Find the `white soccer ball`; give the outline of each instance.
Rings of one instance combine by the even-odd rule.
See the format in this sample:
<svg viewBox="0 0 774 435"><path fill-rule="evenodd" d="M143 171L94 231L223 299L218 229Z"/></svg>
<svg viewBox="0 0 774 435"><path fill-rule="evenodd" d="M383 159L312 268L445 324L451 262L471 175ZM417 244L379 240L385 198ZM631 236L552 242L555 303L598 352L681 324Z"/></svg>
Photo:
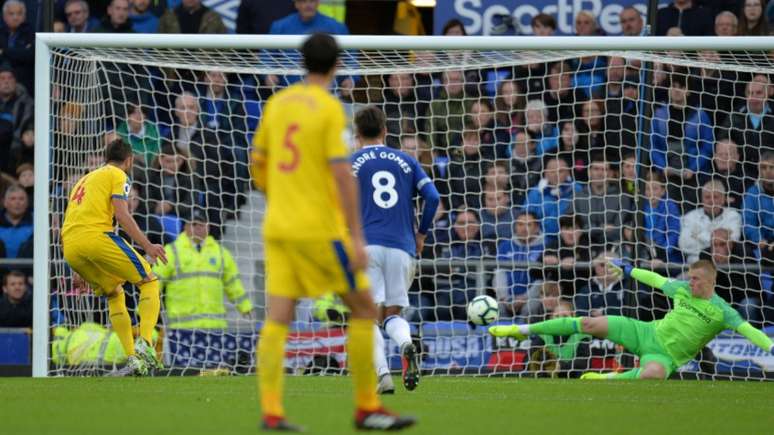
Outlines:
<svg viewBox="0 0 774 435"><path fill-rule="evenodd" d="M477 325L485 326L497 321L499 317L498 303L494 298L484 295L478 295L467 305L467 314L470 321Z"/></svg>

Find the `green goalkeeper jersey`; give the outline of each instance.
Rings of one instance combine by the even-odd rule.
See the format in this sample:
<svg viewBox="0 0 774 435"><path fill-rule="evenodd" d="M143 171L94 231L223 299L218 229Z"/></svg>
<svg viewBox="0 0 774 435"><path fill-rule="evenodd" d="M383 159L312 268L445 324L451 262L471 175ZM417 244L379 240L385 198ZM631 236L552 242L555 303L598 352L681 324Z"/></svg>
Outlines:
<svg viewBox="0 0 774 435"><path fill-rule="evenodd" d="M673 299L673 308L663 319L655 321L656 338L673 359L679 367L689 361L710 341L722 331L726 329L736 329L745 322L736 310L731 307L724 299L715 294L709 299L703 299L692 296L688 281L669 280L661 288L664 294Z"/></svg>

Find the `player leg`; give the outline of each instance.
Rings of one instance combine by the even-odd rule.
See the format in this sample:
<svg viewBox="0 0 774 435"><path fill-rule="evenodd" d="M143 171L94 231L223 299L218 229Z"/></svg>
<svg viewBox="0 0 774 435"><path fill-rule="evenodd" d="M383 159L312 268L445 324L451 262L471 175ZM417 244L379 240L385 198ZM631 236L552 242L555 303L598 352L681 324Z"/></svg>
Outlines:
<svg viewBox="0 0 774 435"><path fill-rule="evenodd" d="M266 286L268 295L267 302L267 317L260 334L257 349L257 376L262 416L262 426L264 430L289 431L301 431L302 429L287 422L283 404L284 382L284 357L289 327L294 315L295 304L302 287L297 275L303 273L303 269L295 272L291 248L280 242L266 241Z"/></svg>
<svg viewBox="0 0 774 435"><path fill-rule="evenodd" d="M157 324L160 310L160 288L158 280L152 271L149 263L124 239L114 233L105 233L108 243L112 244L111 249L107 249L98 257L92 257L92 262L99 264L101 268L113 275L121 278L137 286L140 291L140 300L138 306L140 338L135 344L135 349L137 356L144 360L150 369L159 369L163 367L153 346L152 334Z"/></svg>
<svg viewBox="0 0 774 435"><path fill-rule="evenodd" d="M590 334L600 338L605 338L607 335L607 321L606 317L599 317L595 318L587 317L563 317L530 324L504 325L493 326L489 328L489 333L497 337L514 337L522 341L532 334L559 336L565 336L582 332Z"/></svg>
<svg viewBox="0 0 774 435"><path fill-rule="evenodd" d="M418 384L420 372L417 351L411 340L409 323L401 315L402 310L409 305L408 296L408 290L414 277L414 260L404 251L397 249L386 248L385 275L386 293L383 326L389 337L398 344L403 362L403 379L404 387L408 390L414 390Z"/></svg>
<svg viewBox="0 0 774 435"><path fill-rule="evenodd" d="M381 328L379 326L383 317L381 317L374 324L374 363L377 376L377 392L380 394L393 394L395 389L391 378L388 364L385 352L385 343ZM369 260L367 271L369 279L371 283L371 292L375 303L381 308L383 305L385 297L385 273L383 261L383 247L373 245L366 247Z"/></svg>

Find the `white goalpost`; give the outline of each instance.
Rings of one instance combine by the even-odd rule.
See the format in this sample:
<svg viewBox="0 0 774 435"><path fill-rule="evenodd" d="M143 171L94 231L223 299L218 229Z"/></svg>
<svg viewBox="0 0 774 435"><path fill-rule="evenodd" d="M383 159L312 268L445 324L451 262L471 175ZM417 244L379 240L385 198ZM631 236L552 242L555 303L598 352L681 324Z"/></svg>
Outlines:
<svg viewBox="0 0 774 435"><path fill-rule="evenodd" d="M388 144L414 154L442 192L442 207L418 266L406 315L421 347L425 373L571 377L583 370L622 370L636 365L638 360L606 340L577 337L550 343L545 337L519 342L494 339L467 324L465 305L478 293L497 297L502 322L541 320L567 310L578 315L618 314L645 320L661 318L671 305L658 291L627 281L612 281L598 259L612 254L676 278L695 258L713 258L728 281L720 291L744 317L774 336L774 269L756 246L765 223L751 221L749 189L762 183L758 167L774 144L774 117L769 131L765 111L749 129L733 123L745 117L751 86L762 85L765 105L774 100L774 37L424 37L337 35L343 56L334 89L350 115L365 105L377 105L387 113ZM142 158L130 176L137 197L131 208L142 227L163 244L175 239L193 209L205 210L213 236L232 254L239 268L244 296L222 292L224 309L206 309L188 300L183 311L163 303L157 348L172 376L193 373L246 373L255 368L254 347L265 308L261 229L264 198L251 188L248 157L251 139L267 97L304 73L297 50L305 36L245 35L134 35L38 33L36 37L33 376L98 375L124 363L109 330L106 305L87 288L75 288L62 255L58 232L72 181L100 164L105 140L124 136ZM286 366L297 373L342 370L344 358L342 325L331 318L337 307L304 300L291 334ZM723 334L675 375L681 378L767 379L774 374L774 358L758 353L735 334ZM719 184L733 223L714 222L706 234L689 234L690 212L707 207L702 191ZM400 367L396 348L388 342L391 366ZM718 230L727 230L727 253L720 245ZM192 280L187 296L198 299L199 286ZM243 301L248 299L257 317L246 317Z"/></svg>

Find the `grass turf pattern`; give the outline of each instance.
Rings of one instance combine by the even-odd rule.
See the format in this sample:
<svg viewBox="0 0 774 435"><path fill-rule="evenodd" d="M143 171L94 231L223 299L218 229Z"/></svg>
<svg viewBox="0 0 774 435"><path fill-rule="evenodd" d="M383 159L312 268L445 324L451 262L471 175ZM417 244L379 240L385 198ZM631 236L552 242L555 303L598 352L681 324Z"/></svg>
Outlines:
<svg viewBox="0 0 774 435"><path fill-rule="evenodd" d="M405 433L416 434L585 434L774 434L774 384L763 382L715 382L701 381L625 382L499 378L453 377L425 377L416 391L408 393L399 386L394 396L385 398L385 404L394 410L419 417L419 425ZM0 378L0 433L18 435L35 434L120 435L183 434L256 434L259 415L255 376L238 377L122 378L54 378L50 379ZM307 427L311 434L352 434L351 379L344 377L288 377L286 403L289 420Z"/></svg>

